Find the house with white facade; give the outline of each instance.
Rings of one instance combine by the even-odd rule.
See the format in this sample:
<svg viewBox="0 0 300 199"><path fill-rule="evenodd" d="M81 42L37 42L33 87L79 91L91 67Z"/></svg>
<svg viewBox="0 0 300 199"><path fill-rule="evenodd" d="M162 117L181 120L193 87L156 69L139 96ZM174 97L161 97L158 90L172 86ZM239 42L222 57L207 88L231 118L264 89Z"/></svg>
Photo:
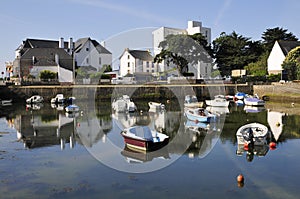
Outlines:
<svg viewBox="0 0 300 199"><path fill-rule="evenodd" d="M39 76L42 71L47 70L58 74L58 80L60 83L73 82L73 72L74 66L73 59L71 55L72 49L72 40L70 37L70 42L65 42L61 39L58 41L49 40L31 39L26 39L16 50L16 55L15 59L13 63L13 67L14 75L18 76L22 80L24 80L31 76L35 78L35 79L39 79Z"/></svg>
<svg viewBox="0 0 300 199"><path fill-rule="evenodd" d="M276 41L273 47L267 60L268 73L269 75L274 74L282 74L283 71L282 64L284 61L288 53L293 49L299 46L300 46L300 42L298 41L286 41L278 40L280 41Z"/></svg>
<svg viewBox="0 0 300 199"><path fill-rule="evenodd" d="M197 33L201 33L206 39L208 43L211 43L211 28L205 27L202 26L202 22L196 21L188 21L188 27L185 29L174 28L166 27L162 27L157 29L152 32L153 40L153 46L154 56L160 53L162 49L159 46L160 43L165 40L168 35L177 35L181 34L188 35L192 35ZM195 65L189 65L189 71L194 73L197 79L210 77L213 65L212 64L212 59L210 58L205 58L197 64ZM175 67L174 65L167 66L167 64L163 62L159 65L159 72L163 72L173 70L171 69Z"/></svg>
<svg viewBox="0 0 300 199"><path fill-rule="evenodd" d="M75 43L75 56L76 62L78 67L91 67L95 68L96 71L102 71L103 67L103 66L107 66L112 64L112 53L109 51L103 46L96 41L88 37L89 38L84 38L78 39Z"/></svg>
<svg viewBox="0 0 300 199"><path fill-rule="evenodd" d="M153 57L149 51L145 50L129 50L131 49L126 48L120 57L120 67L119 74L120 76L124 76L128 74L133 74L133 75L138 73L140 74L144 73L153 74L158 72L158 64L154 63L153 61Z"/></svg>

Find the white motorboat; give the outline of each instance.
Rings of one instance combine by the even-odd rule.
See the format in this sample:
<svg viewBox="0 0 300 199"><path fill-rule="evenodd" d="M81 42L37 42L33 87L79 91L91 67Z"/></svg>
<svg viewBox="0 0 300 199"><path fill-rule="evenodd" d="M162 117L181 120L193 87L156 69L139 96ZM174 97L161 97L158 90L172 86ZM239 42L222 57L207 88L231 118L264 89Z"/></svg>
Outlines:
<svg viewBox="0 0 300 199"><path fill-rule="evenodd" d="M164 110L165 109L165 105L161 103L156 102L152 102L152 101L148 103L150 109L153 110Z"/></svg>
<svg viewBox="0 0 300 199"><path fill-rule="evenodd" d="M203 102L199 102L196 96L192 95L186 95L185 97L184 106L188 108L199 108L203 107Z"/></svg>
<svg viewBox="0 0 300 199"><path fill-rule="evenodd" d="M187 118L187 119L198 122L208 122L215 121L216 119L216 115L210 113L210 112L203 108L186 108L184 113Z"/></svg>
<svg viewBox="0 0 300 199"><path fill-rule="evenodd" d="M1 100L0 98L1 105L3 106L12 105L12 99L6 100Z"/></svg>
<svg viewBox="0 0 300 199"><path fill-rule="evenodd" d="M72 104L70 105L65 108L66 112L78 112L79 110L79 106L75 105L76 104Z"/></svg>
<svg viewBox="0 0 300 199"><path fill-rule="evenodd" d="M222 95L218 95L213 98L215 99L209 100L205 100L207 106L222 107L228 107L229 105L229 101L227 101L225 97Z"/></svg>
<svg viewBox="0 0 300 199"><path fill-rule="evenodd" d="M65 101L64 95L62 94L58 94L53 98L51 99L51 103L64 103Z"/></svg>
<svg viewBox="0 0 300 199"><path fill-rule="evenodd" d="M45 100L44 99L42 96L38 95L34 95L30 97L31 98L26 99L26 103L29 103L27 104L32 103L30 104L35 103L41 103Z"/></svg>
<svg viewBox="0 0 300 199"><path fill-rule="evenodd" d="M270 133L267 126L264 125L259 123L250 123L245 125L244 125L239 128L236 133L237 141L239 145L242 144L253 142L254 145L262 145L267 144L268 140L270 137Z"/></svg>
<svg viewBox="0 0 300 199"><path fill-rule="evenodd" d="M137 108L134 102L130 100L129 96L127 95L123 95L123 96L119 98L114 100L112 103L112 109L116 112L134 112L138 109Z"/></svg>

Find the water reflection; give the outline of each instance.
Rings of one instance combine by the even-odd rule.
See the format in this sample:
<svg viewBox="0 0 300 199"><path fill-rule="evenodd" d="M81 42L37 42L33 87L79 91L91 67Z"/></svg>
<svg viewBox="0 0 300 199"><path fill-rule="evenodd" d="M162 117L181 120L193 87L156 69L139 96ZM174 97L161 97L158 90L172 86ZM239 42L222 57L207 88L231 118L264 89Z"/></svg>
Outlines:
<svg viewBox="0 0 300 199"><path fill-rule="evenodd" d="M75 136L74 131L75 119L73 118L66 117L63 113L59 113L54 115L42 114L38 114L31 110L28 114L20 114L15 117L14 126L17 131L17 136L18 140L24 143L24 147L29 148L33 148L49 146L54 145L61 145L61 148L64 149L66 143L70 143L70 147L73 148L75 144Z"/></svg>
<svg viewBox="0 0 300 199"><path fill-rule="evenodd" d="M10 106L8 111L10 115L6 115L12 122L14 127L17 131L17 137L20 142L24 143L24 146L31 149L40 147L51 146L60 146L63 150L67 144L71 148L79 144L89 148L95 148L109 141L119 148L123 159L125 155L138 156L143 156L144 162L151 161L157 157L152 154L138 154L134 152L126 150L124 142L120 133L122 129L130 127L134 125L146 125L153 129L166 134L170 137L171 143L166 147L167 149L163 157L168 157L172 158L172 155L181 155L183 150L190 157L204 157L213 147L220 135L221 142L230 141L233 145L237 145L236 140L235 133L239 127L247 123L254 122L259 122L268 126L272 133L272 139L278 143L285 142L287 139L300 138L297 125L300 120L299 115L294 114L286 114L280 111L276 111L276 107L251 111L244 111L250 108L242 105L242 107L234 105L229 107L229 111L225 110L226 118L224 128L218 123L211 124L197 123L185 119L182 112L178 111L173 111L169 108L165 111L148 111L132 113L114 113L106 110L107 102L104 102L97 105L97 111L91 109L88 104L80 104L83 109L83 113L69 114L65 113L62 107L51 108L50 104L45 104L30 106L22 105L14 107ZM259 156L264 156L269 151L264 148L253 148L253 154ZM246 152L243 147L237 147L236 154L241 156Z"/></svg>

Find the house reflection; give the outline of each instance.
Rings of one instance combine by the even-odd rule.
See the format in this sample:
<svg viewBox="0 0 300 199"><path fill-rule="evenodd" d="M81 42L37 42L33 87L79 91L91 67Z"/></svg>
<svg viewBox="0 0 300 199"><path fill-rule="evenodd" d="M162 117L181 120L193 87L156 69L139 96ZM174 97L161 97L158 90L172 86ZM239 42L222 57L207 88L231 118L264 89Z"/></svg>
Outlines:
<svg viewBox="0 0 300 199"><path fill-rule="evenodd" d="M14 126L17 131L17 136L18 140L24 143L24 147L29 148L33 148L49 146L54 145L61 145L61 149L64 149L66 143L70 143L70 148L73 148L76 142L76 136L74 132L75 120L74 118L70 118L61 113L57 115L51 115L37 114L33 112L30 114L17 115L14 121Z"/></svg>
<svg viewBox="0 0 300 199"><path fill-rule="evenodd" d="M102 117L98 118L95 116L83 116L78 121L76 129L76 132L80 139L81 144L85 146L86 147L91 147L99 142L106 142L107 134L108 133L109 133L112 128L112 121L111 117Z"/></svg>

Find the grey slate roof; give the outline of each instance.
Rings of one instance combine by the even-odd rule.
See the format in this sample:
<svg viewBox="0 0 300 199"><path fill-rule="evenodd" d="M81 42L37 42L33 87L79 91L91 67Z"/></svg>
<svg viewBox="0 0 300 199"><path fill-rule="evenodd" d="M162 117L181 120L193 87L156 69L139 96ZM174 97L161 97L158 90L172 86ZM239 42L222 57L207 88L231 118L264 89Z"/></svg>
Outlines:
<svg viewBox="0 0 300 199"><path fill-rule="evenodd" d="M285 56L293 49L299 46L300 46L300 42L298 41L287 41L279 40L278 42Z"/></svg>
<svg viewBox="0 0 300 199"><path fill-rule="evenodd" d="M35 60L34 66L56 66L55 57L56 53L59 57L59 62L60 66L64 68L69 70L73 70L73 60L71 56L63 49L57 48L31 48L26 50L24 54L22 55L21 59L28 60L32 60L34 56Z"/></svg>
<svg viewBox="0 0 300 199"><path fill-rule="evenodd" d="M23 47L26 48L59 48L59 41L51 40L34 39L27 39L27 40L23 42ZM67 49L68 47L68 42L64 42L64 48Z"/></svg>
<svg viewBox="0 0 300 199"><path fill-rule="evenodd" d="M75 43L75 51L76 53L80 52L82 48L85 44L86 42L91 41L91 42L94 46L100 55L101 54L113 54L109 51L95 40L92 40L92 39L88 37L89 38L84 38L78 39Z"/></svg>
<svg viewBox="0 0 300 199"><path fill-rule="evenodd" d="M145 61L153 61L153 58L149 51L141 50L128 50L128 51L134 58L139 59Z"/></svg>

